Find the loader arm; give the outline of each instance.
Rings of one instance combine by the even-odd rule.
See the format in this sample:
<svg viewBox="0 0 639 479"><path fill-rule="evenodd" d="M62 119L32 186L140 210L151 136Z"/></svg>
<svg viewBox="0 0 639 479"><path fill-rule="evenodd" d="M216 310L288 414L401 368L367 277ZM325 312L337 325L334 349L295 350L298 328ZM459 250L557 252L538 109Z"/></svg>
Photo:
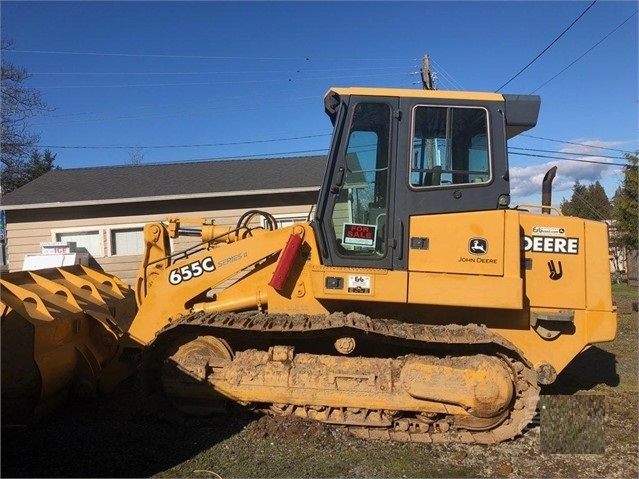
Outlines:
<svg viewBox="0 0 639 479"><path fill-rule="evenodd" d="M193 311L195 307L212 311L261 310L268 302L269 291L274 290L265 283L257 281L242 281L248 286L241 286L236 289L232 302L218 302L214 292L226 282L234 282L234 278L254 274L269 275L275 268L279 254L291 236L304 236L304 228L292 226L287 228L272 231L260 229L253 229L249 237L230 243L210 243L198 252L176 260L160 271L158 267L152 283L129 330L131 338L143 345L152 341L158 331L168 324ZM242 235L229 234L228 230L222 234L226 240L233 238L240 239ZM268 234L268 241L263 240Z"/></svg>
<svg viewBox="0 0 639 479"><path fill-rule="evenodd" d="M157 276L171 265L172 261L181 256L188 257L201 248L216 244L233 242L242 237L253 234L252 230L241 224L234 228L230 226L214 226L214 220L196 218L169 218L167 223L151 223L144 226L144 252L135 283L136 300L139 307L142 303ZM173 253L171 247L171 239L176 238L183 235L196 236L202 238L202 243L184 251ZM184 225L197 225L189 227Z"/></svg>

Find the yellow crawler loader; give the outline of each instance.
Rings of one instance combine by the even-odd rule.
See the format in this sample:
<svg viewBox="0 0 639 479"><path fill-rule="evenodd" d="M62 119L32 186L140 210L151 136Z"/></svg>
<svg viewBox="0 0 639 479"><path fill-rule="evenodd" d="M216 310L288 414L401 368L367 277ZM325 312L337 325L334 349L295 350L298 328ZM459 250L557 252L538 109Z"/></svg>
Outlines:
<svg viewBox="0 0 639 479"><path fill-rule="evenodd" d="M333 88L325 95L325 109L335 129L317 205L309 221L281 228L269 213L252 209L233 226L221 226L208 219L174 218L145 226L145 250L136 282L130 289L116 278L81 267L8 274L2 277L2 378L3 412L32 412L70 391L108 391L131 374L138 374L150 391L158 391L181 413L204 415L224 410L234 403L270 414L291 415L341 425L362 437L400 441L494 443L517 437L534 416L541 386L552 383L570 361L593 344L615 339L616 313L611 294L607 224L563 215L550 205L551 169L544 182L541 204L510 207L507 140L535 126L540 108L539 96L447 91L357 88ZM196 234L202 241L185 251L171 251L170 238Z"/></svg>

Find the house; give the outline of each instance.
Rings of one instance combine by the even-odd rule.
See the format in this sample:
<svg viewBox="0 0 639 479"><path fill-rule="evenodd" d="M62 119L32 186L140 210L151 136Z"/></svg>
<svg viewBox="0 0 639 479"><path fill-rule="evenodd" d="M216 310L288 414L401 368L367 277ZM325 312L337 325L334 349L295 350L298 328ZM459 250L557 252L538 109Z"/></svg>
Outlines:
<svg viewBox="0 0 639 479"><path fill-rule="evenodd" d="M89 265L116 275L131 285L137 273L143 248L143 227L145 223L162 221L169 217L188 218L213 218L216 225L235 225L242 214L251 209L263 210L273 215L280 225L306 219L316 202L326 162L325 156L267 159L208 161L53 170L3 197L1 207L5 213L9 271L22 270L25 255L41 253L41 243L64 242L75 245L77 251L89 253ZM174 249L179 250L197 243L197 238L181 237L174 240Z"/></svg>

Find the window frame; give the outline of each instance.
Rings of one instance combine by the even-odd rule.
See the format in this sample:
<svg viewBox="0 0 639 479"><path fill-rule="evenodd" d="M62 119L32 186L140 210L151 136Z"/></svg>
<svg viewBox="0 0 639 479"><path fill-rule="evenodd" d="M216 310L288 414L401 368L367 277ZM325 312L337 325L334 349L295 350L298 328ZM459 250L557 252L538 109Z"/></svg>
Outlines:
<svg viewBox="0 0 639 479"><path fill-rule="evenodd" d="M98 237L99 247L100 245L101 255L97 255L92 252L88 251L89 255L95 258L102 258L106 257L105 252L104 228L100 226L94 227L79 227L57 228L51 230L51 240L54 242L60 242L65 241L58 238L58 234L86 234L96 232Z"/></svg>
<svg viewBox="0 0 639 479"><path fill-rule="evenodd" d="M481 187L492 183L494 179L494 173L492 153L492 137L490 111L486 106L482 105L471 106L467 105L419 103L412 106L411 111L411 120L409 128L410 136L409 148L408 153L407 184L410 189L416 191L432 190L432 189ZM443 183L432 185L415 185L412 179L412 175L417 171L413 169L414 156L415 154L414 136L417 118L417 108L434 108L460 110L483 110L485 115L486 159L488 169L487 174L487 178L485 181L475 182L471 181L462 183ZM445 139L448 144L449 127L447 114L446 137ZM447 143L446 147L448 151L449 146ZM471 171L469 170L458 170L461 171Z"/></svg>
<svg viewBox="0 0 639 479"><path fill-rule="evenodd" d="M137 256L144 254L144 247L145 249L144 240L144 223L136 223L138 224L120 225L110 226L105 228L106 247L107 257L114 257ZM115 249L115 245L113 239L113 233L117 231L121 231L123 230L140 230L142 234L141 250L139 253L127 254L118 254L114 253Z"/></svg>
<svg viewBox="0 0 639 479"><path fill-rule="evenodd" d="M386 100L369 98L356 101L348 117L348 128L343 138L343 152L340 156L344 173L340 179L339 193L335 195L327 214L331 235L328 240L334 245L336 256L347 261L355 259L379 263L386 260L388 256L387 246L390 235L387 228L380 228L376 219L374 226L368 220L365 224L362 218L353 218L354 207L352 197L357 188L349 187L349 175L359 173L364 181L351 183L364 185L363 194L372 194L365 203L369 203L362 210L369 214L373 205L383 198L383 213L376 217L384 216L385 221L388 218L391 200L391 170L393 166L394 139L393 134L394 125L393 112L393 105ZM375 149L370 151L374 164L369 166L370 158L362 157L364 165L358 161L359 170L350 170L349 156L354 155L357 159L360 153L366 153L361 147L358 133L374 135ZM375 236L371 243L365 242L348 244L344 242L348 225L357 228L365 228L365 234ZM341 219L340 204L347 205L348 220L337 224L335 218ZM365 121L374 118L372 125L376 128L370 129L357 127L361 121ZM367 105L371 108L382 108L386 111L369 111L358 109ZM378 162L385 157L385 166L380 168ZM370 181L366 176L372 173L373 177ZM344 194L347 201L339 201ZM379 119L372 116L379 113ZM381 182L383 191L378 188ZM383 171L383 177L379 176Z"/></svg>
<svg viewBox="0 0 639 479"><path fill-rule="evenodd" d="M63 241L58 239L58 235L63 234L77 234L97 232L101 254L99 255L88 252L93 258L105 258L132 257L144 254L144 243L141 244L141 249L140 253L130 254L114 254L115 245L112 236L115 231L125 230L140 229L144 235L144 228L146 223L141 223L137 223L117 224L77 227L71 227L55 228L50 230L52 241Z"/></svg>

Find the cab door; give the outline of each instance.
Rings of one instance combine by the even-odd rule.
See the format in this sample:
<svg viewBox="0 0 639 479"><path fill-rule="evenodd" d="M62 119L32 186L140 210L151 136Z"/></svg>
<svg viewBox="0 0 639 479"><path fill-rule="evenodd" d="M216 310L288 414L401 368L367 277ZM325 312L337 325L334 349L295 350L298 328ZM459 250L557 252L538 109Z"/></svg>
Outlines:
<svg viewBox="0 0 639 479"><path fill-rule="evenodd" d="M398 99L390 97L352 97L343 98L335 128L337 133L334 137L316 219L320 226L322 261L324 265L331 266L384 269L393 269L396 247L402 240L397 236L402 233L395 222L395 179L394 164L399 116L398 111Z"/></svg>

